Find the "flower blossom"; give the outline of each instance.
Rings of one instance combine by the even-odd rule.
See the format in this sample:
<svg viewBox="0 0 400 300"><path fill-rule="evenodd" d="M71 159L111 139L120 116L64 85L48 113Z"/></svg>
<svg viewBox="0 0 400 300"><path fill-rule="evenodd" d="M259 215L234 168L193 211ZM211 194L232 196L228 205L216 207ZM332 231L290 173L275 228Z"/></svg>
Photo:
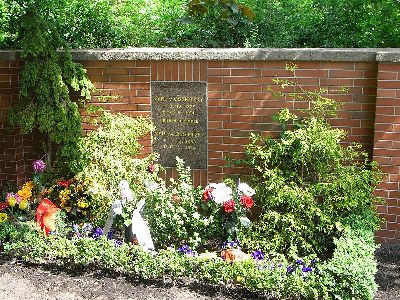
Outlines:
<svg viewBox="0 0 400 300"><path fill-rule="evenodd" d="M212 189L211 193L213 201L221 205L228 201L232 199L232 189L224 183L220 183L216 184L212 184L210 185L205 189Z"/></svg>
<svg viewBox="0 0 400 300"><path fill-rule="evenodd" d="M255 250L257 251L253 251L251 254L251 255L255 260L259 261L264 259L264 255L262 251L260 250Z"/></svg>
<svg viewBox="0 0 400 300"><path fill-rule="evenodd" d="M242 196L240 196L240 201L243 206L247 209L249 209L253 206L254 202L252 198L250 196L244 195Z"/></svg>
<svg viewBox="0 0 400 300"><path fill-rule="evenodd" d="M224 211L227 213L231 213L234 212L235 208L235 201L231 199L231 200L228 201L223 204Z"/></svg>
<svg viewBox="0 0 400 300"><path fill-rule="evenodd" d="M250 197L254 195L255 194L255 190L252 188L246 183L240 183L238 186L238 191L242 194Z"/></svg>
<svg viewBox="0 0 400 300"><path fill-rule="evenodd" d="M37 160L35 161L34 161L32 165L34 170L36 173L41 172L42 172L46 169L46 165L44 161L42 160Z"/></svg>
<svg viewBox="0 0 400 300"><path fill-rule="evenodd" d="M0 213L0 223L1 223L6 221L8 217L6 213Z"/></svg>

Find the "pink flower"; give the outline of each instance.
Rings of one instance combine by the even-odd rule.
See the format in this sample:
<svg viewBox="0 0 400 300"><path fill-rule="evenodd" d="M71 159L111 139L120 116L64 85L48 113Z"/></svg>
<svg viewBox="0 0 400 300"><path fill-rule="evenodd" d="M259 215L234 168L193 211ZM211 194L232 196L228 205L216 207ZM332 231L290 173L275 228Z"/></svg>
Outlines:
<svg viewBox="0 0 400 300"><path fill-rule="evenodd" d="M148 167L148 171L151 173L154 173L155 167L156 166L152 163L150 163Z"/></svg>
<svg viewBox="0 0 400 300"><path fill-rule="evenodd" d="M223 206L224 210L226 213L230 213L234 212L235 208L235 201L231 199L232 200L230 200L226 202L224 202Z"/></svg>
<svg viewBox="0 0 400 300"><path fill-rule="evenodd" d="M46 169L46 165L43 160L38 160L34 161L32 165L35 172L42 172Z"/></svg>
<svg viewBox="0 0 400 300"><path fill-rule="evenodd" d="M206 202L213 199L212 194L211 194L213 189L212 188L208 188L204 190L203 195L203 200Z"/></svg>

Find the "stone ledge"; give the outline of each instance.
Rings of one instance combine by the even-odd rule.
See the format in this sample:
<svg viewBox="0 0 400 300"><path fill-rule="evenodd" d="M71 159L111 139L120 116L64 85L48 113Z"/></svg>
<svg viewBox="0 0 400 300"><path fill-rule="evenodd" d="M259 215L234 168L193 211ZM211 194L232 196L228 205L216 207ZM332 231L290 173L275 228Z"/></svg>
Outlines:
<svg viewBox="0 0 400 300"><path fill-rule="evenodd" d="M400 61L400 49L393 49L391 50L378 52L376 56L376 60L379 62L386 62L399 63Z"/></svg>
<svg viewBox="0 0 400 300"><path fill-rule="evenodd" d="M73 58L76 60L98 60L102 61L107 60L151 60L155 61L166 60L178 61L187 60L202 60L217 61L221 60L236 61L375 61L376 57L377 49L341 49L307 48L296 49L282 48L206 48L129 48L125 49L99 49L73 50Z"/></svg>
<svg viewBox="0 0 400 300"><path fill-rule="evenodd" d="M391 62L395 63L400 62L400 49L378 48L127 48L123 49L84 49L72 50L72 55L74 60L83 61L105 61L109 60L116 61L126 60L179 61L202 60L215 61L334 61L367 62ZM8 60L12 61L21 59L18 51L1 50L0 53L0 60Z"/></svg>

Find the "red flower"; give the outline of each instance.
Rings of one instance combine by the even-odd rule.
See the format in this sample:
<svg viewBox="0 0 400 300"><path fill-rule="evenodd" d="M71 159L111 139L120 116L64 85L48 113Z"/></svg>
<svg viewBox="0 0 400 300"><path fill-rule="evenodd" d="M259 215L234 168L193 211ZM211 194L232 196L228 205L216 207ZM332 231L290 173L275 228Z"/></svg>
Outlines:
<svg viewBox="0 0 400 300"><path fill-rule="evenodd" d="M253 199L249 196L244 195L240 197L240 201L243 206L248 209L250 209L252 207L254 203Z"/></svg>
<svg viewBox="0 0 400 300"><path fill-rule="evenodd" d="M206 202L210 200L212 200L212 195L211 193L213 189L211 188L207 188L209 189L205 189L205 191L203 193L203 200Z"/></svg>
<svg viewBox="0 0 400 300"><path fill-rule="evenodd" d="M234 200L230 200L228 201L223 204L224 210L227 213L232 213L235 209L235 202Z"/></svg>
<svg viewBox="0 0 400 300"><path fill-rule="evenodd" d="M45 231L46 235L47 235L51 232L49 231L53 231L56 229L56 225L55 221L57 212L61 209L59 208L47 198L44 198L42 202L40 202L37 208L36 213L36 223L37 225L40 229Z"/></svg>
<svg viewBox="0 0 400 300"><path fill-rule="evenodd" d="M8 202L3 202L1 203L0 204L0 211L1 211L6 208L8 207Z"/></svg>
<svg viewBox="0 0 400 300"><path fill-rule="evenodd" d="M151 173L153 173L155 169L155 167L153 163L150 163L148 167L148 171Z"/></svg>
<svg viewBox="0 0 400 300"><path fill-rule="evenodd" d="M56 183L60 186L65 187L63 188L68 188L71 183L71 181L69 180L65 180L63 181L59 181Z"/></svg>

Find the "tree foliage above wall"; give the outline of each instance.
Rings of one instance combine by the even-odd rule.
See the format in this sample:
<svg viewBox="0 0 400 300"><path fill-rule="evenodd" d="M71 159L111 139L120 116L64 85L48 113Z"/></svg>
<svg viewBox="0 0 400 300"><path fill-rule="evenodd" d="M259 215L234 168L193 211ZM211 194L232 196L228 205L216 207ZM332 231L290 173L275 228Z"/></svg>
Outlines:
<svg viewBox="0 0 400 300"><path fill-rule="evenodd" d="M41 11L56 27L63 39L69 42L73 48L143 47L149 46L156 47L175 47L400 47L400 4L398 0L223 0L70 0L49 1L40 2ZM18 21L23 9L32 0L0 0L0 49L22 48L21 41L17 39L22 26Z"/></svg>
<svg viewBox="0 0 400 300"><path fill-rule="evenodd" d="M78 99L85 100L90 99L90 92L93 86L86 76L85 71L80 65L73 62L66 42L62 39L50 18L44 18L51 13L51 1L34 1L21 1L17 9L21 12L18 19L20 23L17 40L19 40L22 48L22 56L25 62L22 68L20 78L20 90L19 99L9 113L9 125L18 127L23 134L39 131L48 137L48 141L45 147L47 154L47 162L51 165L52 144L56 144L58 153L57 160L64 172L74 172L77 166L61 165L79 154L76 146L82 131L81 118L78 108L78 102L71 99L70 92L79 93Z"/></svg>

